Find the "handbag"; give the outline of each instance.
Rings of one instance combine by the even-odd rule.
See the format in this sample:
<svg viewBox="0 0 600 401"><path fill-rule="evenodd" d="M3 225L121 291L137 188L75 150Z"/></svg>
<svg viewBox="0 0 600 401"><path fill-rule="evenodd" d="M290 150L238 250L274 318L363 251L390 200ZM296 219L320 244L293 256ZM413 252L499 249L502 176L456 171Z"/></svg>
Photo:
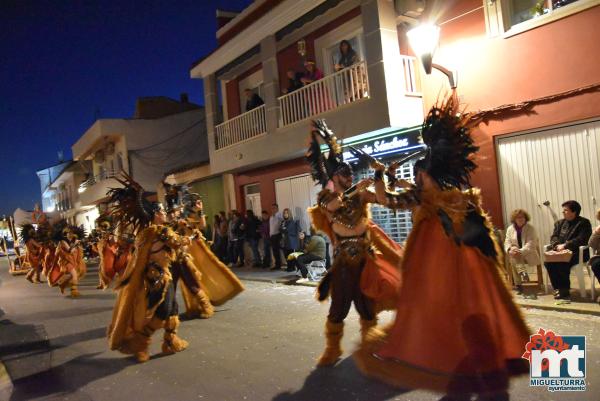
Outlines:
<svg viewBox="0 0 600 401"><path fill-rule="evenodd" d="M566 263L570 262L571 259L573 255L573 252L569 250L556 251L550 250L552 251L545 251L544 256L545 262Z"/></svg>

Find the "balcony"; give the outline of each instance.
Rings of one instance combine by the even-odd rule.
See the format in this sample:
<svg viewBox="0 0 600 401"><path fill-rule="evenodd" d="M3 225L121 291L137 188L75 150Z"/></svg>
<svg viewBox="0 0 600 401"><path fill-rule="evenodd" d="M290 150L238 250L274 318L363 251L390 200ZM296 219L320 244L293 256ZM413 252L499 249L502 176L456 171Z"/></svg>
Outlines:
<svg viewBox="0 0 600 401"><path fill-rule="evenodd" d="M280 128L338 108L343 106L369 97L369 87L367 71L364 60L363 61L321 79L291 93L278 98L279 107L281 113Z"/></svg>
<svg viewBox="0 0 600 401"><path fill-rule="evenodd" d="M267 109L263 106L238 116L215 127L214 137L215 141L214 152L211 156L211 172L216 173L259 166L300 156L305 152L306 136L310 130L311 119L324 118L341 139L394 126L399 127L414 126L422 121L422 103L416 57L400 56L400 69L392 82L387 82L381 63L370 67L363 61L276 99L276 106Z"/></svg>
<svg viewBox="0 0 600 401"><path fill-rule="evenodd" d="M122 186L113 178L118 175L118 171L108 170L92 177L80 184L78 189L80 201L82 206L97 204L104 200L109 189Z"/></svg>
<svg viewBox="0 0 600 401"><path fill-rule="evenodd" d="M244 113L216 126L215 129L215 149L218 150L246 141L262 134L266 133L266 122L265 105L262 105L252 110Z"/></svg>

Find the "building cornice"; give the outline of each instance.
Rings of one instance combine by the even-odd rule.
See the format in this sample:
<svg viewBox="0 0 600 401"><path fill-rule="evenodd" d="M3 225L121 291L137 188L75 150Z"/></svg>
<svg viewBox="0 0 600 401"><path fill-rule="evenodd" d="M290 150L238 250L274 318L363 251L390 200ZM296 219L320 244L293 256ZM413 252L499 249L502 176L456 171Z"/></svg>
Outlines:
<svg viewBox="0 0 600 401"><path fill-rule="evenodd" d="M226 43L211 54L191 69L190 74L191 78L203 78L215 72L258 44L266 37L275 33L297 19L299 15L303 15L327 0L286 0L261 17L246 29L233 40Z"/></svg>

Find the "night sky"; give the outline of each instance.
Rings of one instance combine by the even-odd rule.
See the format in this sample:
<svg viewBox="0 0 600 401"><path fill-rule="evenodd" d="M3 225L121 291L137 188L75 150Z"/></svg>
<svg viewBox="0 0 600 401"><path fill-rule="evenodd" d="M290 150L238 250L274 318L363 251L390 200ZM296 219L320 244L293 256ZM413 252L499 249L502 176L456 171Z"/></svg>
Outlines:
<svg viewBox="0 0 600 401"><path fill-rule="evenodd" d="M181 92L188 92L192 102L203 104L201 81L188 78L191 63L216 48L216 8L240 11L253 0L87 1L60 1L2 0L0 4L0 160L0 214L11 214L17 207L30 208L41 198L39 181L35 171L58 163L57 151L63 150L65 159L71 159L71 145L92 125L96 118L128 118L133 116L136 98L142 96L167 96L178 99Z"/></svg>

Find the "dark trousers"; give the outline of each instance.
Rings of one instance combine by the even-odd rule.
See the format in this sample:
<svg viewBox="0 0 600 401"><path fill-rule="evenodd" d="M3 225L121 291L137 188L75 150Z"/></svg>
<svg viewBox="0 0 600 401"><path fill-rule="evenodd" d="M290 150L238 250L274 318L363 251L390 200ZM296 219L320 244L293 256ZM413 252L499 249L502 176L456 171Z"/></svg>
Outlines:
<svg viewBox="0 0 600 401"><path fill-rule="evenodd" d="M360 288L360 279L366 258L361 257L342 251L335 258L333 266L329 273L331 277L330 293L331 299L331 303L329 311L328 320L333 323L341 323L346 318L353 302L357 312L362 320L373 320L375 317L373 301L364 295Z"/></svg>
<svg viewBox="0 0 600 401"><path fill-rule="evenodd" d="M239 260L239 265L243 265L245 264L244 243L244 239L238 239L235 244L235 258L233 263L235 264Z"/></svg>
<svg viewBox="0 0 600 401"><path fill-rule="evenodd" d="M312 261L324 260L318 256L317 255L308 253L309 254L303 254L299 256L296 260L296 263L300 271L303 278L307 278L308 276L308 267L307 267Z"/></svg>
<svg viewBox="0 0 600 401"><path fill-rule="evenodd" d="M263 255L262 266L267 268L271 266L272 259L271 256L271 245L270 238L264 238L262 239L263 243Z"/></svg>
<svg viewBox="0 0 600 401"><path fill-rule="evenodd" d="M544 264L548 272L552 286L556 290L567 292L570 290L570 270L575 265L570 262L547 262Z"/></svg>
<svg viewBox="0 0 600 401"><path fill-rule="evenodd" d="M281 247L280 243L281 239L281 234L270 235L270 240L274 259L276 268L281 268L282 263L281 262Z"/></svg>
<svg viewBox="0 0 600 401"><path fill-rule="evenodd" d="M591 266L592 270L598 281L600 282L600 257L596 257L593 261L592 259Z"/></svg>
<svg viewBox="0 0 600 401"><path fill-rule="evenodd" d="M248 238L247 241L249 246L250 246L253 256L253 264L256 266L260 264L261 263L261 259L260 254L258 248L258 238Z"/></svg>
<svg viewBox="0 0 600 401"><path fill-rule="evenodd" d="M166 290L164 294L164 298L160 304L156 309L154 315L155 316L162 320L166 320L173 316L178 315L178 305L176 299L175 293L175 289L172 281L170 281L165 285L167 286ZM153 299L157 296L161 298L163 289L154 293L150 293L149 305L151 308Z"/></svg>

